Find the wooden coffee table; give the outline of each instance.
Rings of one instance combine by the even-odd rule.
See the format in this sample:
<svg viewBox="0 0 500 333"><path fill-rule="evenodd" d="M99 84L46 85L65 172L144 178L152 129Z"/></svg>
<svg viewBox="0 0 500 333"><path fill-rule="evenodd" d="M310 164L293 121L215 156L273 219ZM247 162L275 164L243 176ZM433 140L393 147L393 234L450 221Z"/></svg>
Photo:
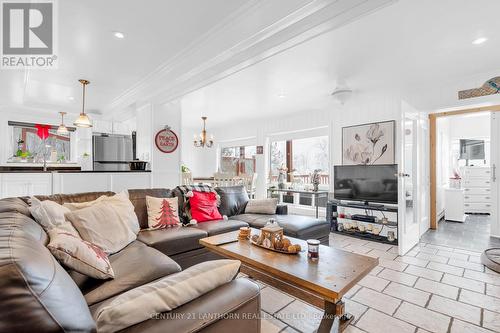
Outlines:
<svg viewBox="0 0 500 333"><path fill-rule="evenodd" d="M378 259L360 255L336 249L331 247L320 245L319 260L313 261L307 258L307 245L305 241L289 237L292 243L301 245L302 251L296 255L278 253L253 245L248 241L237 241L238 231L202 238L199 243L212 251L224 257L242 261L241 271L253 278L257 279L313 305L324 309L324 314L317 332L321 333L330 332L342 332L352 320L353 316L345 312L345 306L342 297L360 280L378 265ZM260 230L252 228L252 234L259 234Z"/></svg>

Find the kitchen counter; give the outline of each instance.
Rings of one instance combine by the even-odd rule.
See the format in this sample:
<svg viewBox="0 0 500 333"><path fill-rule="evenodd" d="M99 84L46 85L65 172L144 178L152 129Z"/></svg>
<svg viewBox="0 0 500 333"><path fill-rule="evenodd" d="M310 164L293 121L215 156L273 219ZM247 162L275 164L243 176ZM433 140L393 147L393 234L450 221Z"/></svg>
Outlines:
<svg viewBox="0 0 500 333"><path fill-rule="evenodd" d="M100 192L109 191L118 192L128 189L140 189L151 188L152 184L152 173L149 171L96 171L64 170L43 171L41 170L22 170L20 171L0 171L0 198L39 195L66 194L89 192Z"/></svg>

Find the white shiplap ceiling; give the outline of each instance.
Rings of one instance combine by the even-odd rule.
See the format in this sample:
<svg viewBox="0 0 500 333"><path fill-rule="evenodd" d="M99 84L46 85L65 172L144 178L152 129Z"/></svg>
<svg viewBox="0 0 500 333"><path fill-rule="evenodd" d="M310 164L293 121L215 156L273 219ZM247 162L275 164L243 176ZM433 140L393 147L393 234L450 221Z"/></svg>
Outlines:
<svg viewBox="0 0 500 333"><path fill-rule="evenodd" d="M64 0L59 2L59 66L58 70L0 71L0 107L19 106L34 110L78 112L81 104L81 88L77 80L82 77L91 80L87 96L88 111L112 118L130 113L134 106L145 101L165 102L178 97L250 65L260 57L267 57L304 39L319 33L323 30L335 28L396 0L163 0L134 1L128 0ZM114 30L125 33L125 39L116 39L113 35Z"/></svg>
<svg viewBox="0 0 500 333"><path fill-rule="evenodd" d="M399 94L420 109L425 111L456 106L464 103L457 100L457 90L477 87L491 77L500 75L500 34L497 17L500 10L500 2L493 0L401 0L342 27L328 32L197 91L183 97L184 122L196 124L201 114L209 116L212 127L232 121L238 121L320 109L331 108L332 100L330 93L335 87L337 79L345 79L351 88L358 92L384 91ZM470 100L466 103L476 103L488 100L500 100L500 96ZM484 44L475 45L471 42L482 35L489 39Z"/></svg>

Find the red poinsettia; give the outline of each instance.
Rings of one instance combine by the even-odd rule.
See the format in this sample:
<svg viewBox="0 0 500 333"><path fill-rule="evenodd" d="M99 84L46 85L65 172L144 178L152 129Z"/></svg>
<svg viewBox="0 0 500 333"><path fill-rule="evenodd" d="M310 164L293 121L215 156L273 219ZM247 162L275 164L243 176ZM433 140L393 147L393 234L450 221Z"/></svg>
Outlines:
<svg viewBox="0 0 500 333"><path fill-rule="evenodd" d="M48 138L49 136L49 131L51 127L50 125L36 124L35 127L37 130L37 134L40 139L44 140Z"/></svg>
<svg viewBox="0 0 500 333"><path fill-rule="evenodd" d="M159 212L160 216L156 217L155 219L158 223L152 226L153 229L162 228L164 228L178 224L178 219L173 210L169 202L165 199L163 199L161 207Z"/></svg>

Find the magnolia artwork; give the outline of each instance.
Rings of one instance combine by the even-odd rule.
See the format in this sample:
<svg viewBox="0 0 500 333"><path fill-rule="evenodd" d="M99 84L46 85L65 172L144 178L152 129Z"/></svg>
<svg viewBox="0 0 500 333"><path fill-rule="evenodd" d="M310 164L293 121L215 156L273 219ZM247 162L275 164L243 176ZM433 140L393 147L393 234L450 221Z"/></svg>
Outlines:
<svg viewBox="0 0 500 333"><path fill-rule="evenodd" d="M374 123L348 127L343 127L343 165L370 165L391 164L395 164L394 130L395 124L394 120L385 122Z"/></svg>

